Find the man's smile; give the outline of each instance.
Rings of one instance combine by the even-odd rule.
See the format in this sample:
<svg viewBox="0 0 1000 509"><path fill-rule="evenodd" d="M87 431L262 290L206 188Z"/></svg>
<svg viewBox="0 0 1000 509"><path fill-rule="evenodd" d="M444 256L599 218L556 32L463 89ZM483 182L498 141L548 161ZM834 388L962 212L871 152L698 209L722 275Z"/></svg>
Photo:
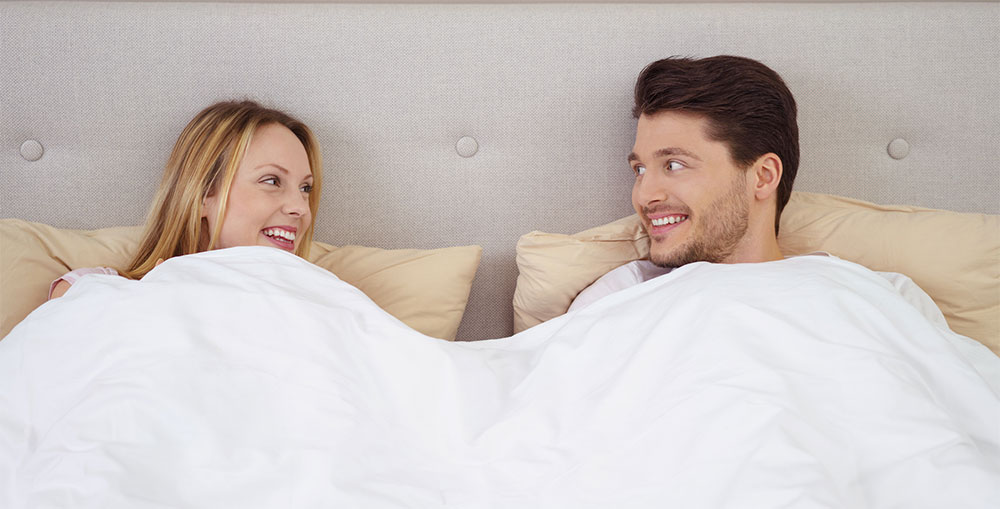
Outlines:
<svg viewBox="0 0 1000 509"><path fill-rule="evenodd" d="M650 221L653 226L661 226L679 223L686 220L688 216L684 215L671 215L658 218L650 218Z"/></svg>

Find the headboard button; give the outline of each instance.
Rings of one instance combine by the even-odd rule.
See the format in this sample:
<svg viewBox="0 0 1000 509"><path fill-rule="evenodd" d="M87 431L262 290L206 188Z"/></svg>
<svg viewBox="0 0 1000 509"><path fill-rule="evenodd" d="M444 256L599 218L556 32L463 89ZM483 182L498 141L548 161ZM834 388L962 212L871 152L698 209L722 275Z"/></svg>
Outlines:
<svg viewBox="0 0 1000 509"><path fill-rule="evenodd" d="M456 142L456 150L459 155L466 158L471 157L477 153L478 149L478 143L474 138L467 136L463 136Z"/></svg>
<svg viewBox="0 0 1000 509"><path fill-rule="evenodd" d="M25 160L30 161L36 161L40 159L44 153L44 147L37 140L25 140L20 147L20 153Z"/></svg>
<svg viewBox="0 0 1000 509"><path fill-rule="evenodd" d="M910 147L907 141L903 139L898 138L891 141L888 146L887 149L888 154L893 158L897 160L905 158L908 154L910 150Z"/></svg>

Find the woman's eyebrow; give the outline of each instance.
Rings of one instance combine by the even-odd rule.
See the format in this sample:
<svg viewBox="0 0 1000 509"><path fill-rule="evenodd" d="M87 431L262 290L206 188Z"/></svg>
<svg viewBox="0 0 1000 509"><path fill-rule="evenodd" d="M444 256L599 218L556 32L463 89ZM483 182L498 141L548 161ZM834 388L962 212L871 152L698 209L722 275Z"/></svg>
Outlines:
<svg viewBox="0 0 1000 509"><path fill-rule="evenodd" d="M268 166L276 168L287 174L291 173L288 170L281 166L277 164L273 163L267 163L260 165L253 169L257 170Z"/></svg>
<svg viewBox="0 0 1000 509"><path fill-rule="evenodd" d="M266 167L272 167L276 168L285 174L290 175L290 171L280 165L273 163L266 163L258 166L254 169L255 171ZM312 172L311 172L303 178L303 181L315 178Z"/></svg>

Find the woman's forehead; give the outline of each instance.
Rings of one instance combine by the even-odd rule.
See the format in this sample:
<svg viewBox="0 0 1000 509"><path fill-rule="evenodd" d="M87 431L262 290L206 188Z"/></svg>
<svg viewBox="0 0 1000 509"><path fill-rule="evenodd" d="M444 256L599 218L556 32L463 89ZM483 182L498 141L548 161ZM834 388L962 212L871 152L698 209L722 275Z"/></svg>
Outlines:
<svg viewBox="0 0 1000 509"><path fill-rule="evenodd" d="M268 124L257 129L247 149L244 159L244 167L255 169L270 165L289 175L307 177L312 175L308 154L301 140L288 128L280 124Z"/></svg>

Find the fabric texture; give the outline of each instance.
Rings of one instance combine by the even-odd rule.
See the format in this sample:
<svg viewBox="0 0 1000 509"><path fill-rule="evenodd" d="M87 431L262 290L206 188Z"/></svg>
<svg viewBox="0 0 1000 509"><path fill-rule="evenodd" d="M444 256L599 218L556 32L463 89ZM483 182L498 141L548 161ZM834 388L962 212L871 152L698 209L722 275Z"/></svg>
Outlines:
<svg viewBox="0 0 1000 509"><path fill-rule="evenodd" d="M610 271L582 291L573 301L568 312L582 309L607 296L669 273L672 268L658 266L647 260L635 260ZM947 322L940 310L930 297L907 276L896 273L872 271L884 278L898 291L900 295L924 316L930 323L947 328ZM809 256L830 256L826 253L811 253Z"/></svg>
<svg viewBox="0 0 1000 509"><path fill-rule="evenodd" d="M482 251L478 245L423 250L409 249L390 250L356 246L337 247L315 241L311 251L311 261L359 288L390 313L417 330L432 337L454 340L463 314ZM47 225L12 219L0 219L0 338L5 337L15 325L46 300L50 283L70 270L94 267L123 267L139 241L142 227L123 227L84 231L59 229Z"/></svg>
<svg viewBox="0 0 1000 509"><path fill-rule="evenodd" d="M635 260L610 271L585 289L573 301L568 312L578 311L595 303L604 298L652 279L669 273L672 269L657 266L647 260ZM892 285L900 296L915 309L930 323L942 329L950 330L944 315L930 297L908 277L902 274L887 272L874 272ZM996 363L996 355L974 340L966 338L966 342L956 339L953 344L964 358L977 368L997 394L1000 395L1000 363ZM829 256L827 253L816 252L809 255ZM670 306L670 301L662 304Z"/></svg>
<svg viewBox="0 0 1000 509"><path fill-rule="evenodd" d="M1000 216L962 213L905 206L884 206L826 194L794 192L782 215L778 243L786 256L822 251L858 263L876 271L901 273L909 277L934 300L955 332L978 340L1000 355ZM534 232L524 235L517 245L519 276L513 302L515 313L515 330L522 330L566 312L576 295L608 271L631 261L648 257L648 238L635 215L573 235Z"/></svg>
<svg viewBox="0 0 1000 509"><path fill-rule="evenodd" d="M583 308L590 305L606 296L631 287L653 278L669 273L673 269L665 267L660 267L647 260L636 260L618 267L605 274L583 290L574 298L567 312Z"/></svg>
<svg viewBox="0 0 1000 509"><path fill-rule="evenodd" d="M737 265L691 264L504 340L452 343L433 340L410 329L331 273L281 250L244 246L169 259L140 282L113 277L85 276L61 298L45 303L0 344L0 508L13 509L59 506L86 508L182 507L194 502L207 507L342 507L651 508L864 507L922 509L993 507L998 500L1000 400L977 369L962 358L955 345L964 339L926 320L887 281L860 266L830 257L798 257L770 263Z"/></svg>

